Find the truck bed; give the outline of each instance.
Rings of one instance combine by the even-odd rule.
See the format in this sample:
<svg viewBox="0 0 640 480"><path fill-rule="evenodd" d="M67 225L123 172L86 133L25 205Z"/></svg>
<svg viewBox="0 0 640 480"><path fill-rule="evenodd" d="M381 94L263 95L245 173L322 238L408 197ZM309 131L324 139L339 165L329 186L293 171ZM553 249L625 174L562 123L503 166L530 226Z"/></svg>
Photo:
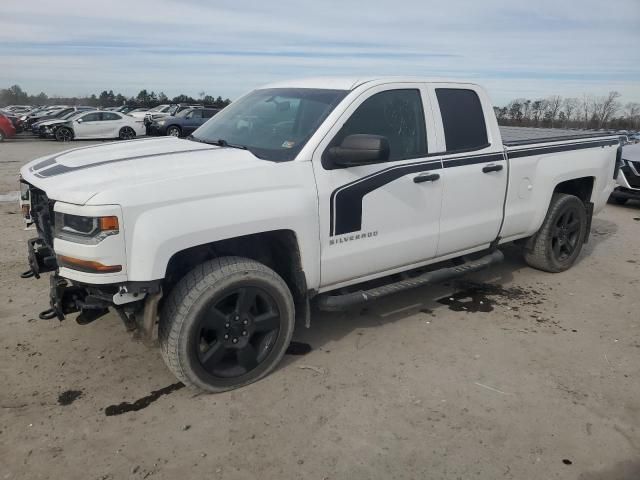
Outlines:
<svg viewBox="0 0 640 480"><path fill-rule="evenodd" d="M590 138L599 137L612 136L616 134L605 131L581 130L524 127L504 126L499 126L504 146L518 146L539 143L554 142L566 140L586 139Z"/></svg>

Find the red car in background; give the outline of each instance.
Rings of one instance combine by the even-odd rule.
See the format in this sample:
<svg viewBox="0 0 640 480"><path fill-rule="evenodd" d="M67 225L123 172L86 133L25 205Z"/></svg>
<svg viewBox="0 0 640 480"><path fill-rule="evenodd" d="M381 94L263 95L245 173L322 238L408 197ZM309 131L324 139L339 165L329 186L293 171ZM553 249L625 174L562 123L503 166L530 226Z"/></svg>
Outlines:
<svg viewBox="0 0 640 480"><path fill-rule="evenodd" d="M11 138L15 136L16 132L15 128L12 122L4 115L0 113L0 142L4 141L5 138Z"/></svg>

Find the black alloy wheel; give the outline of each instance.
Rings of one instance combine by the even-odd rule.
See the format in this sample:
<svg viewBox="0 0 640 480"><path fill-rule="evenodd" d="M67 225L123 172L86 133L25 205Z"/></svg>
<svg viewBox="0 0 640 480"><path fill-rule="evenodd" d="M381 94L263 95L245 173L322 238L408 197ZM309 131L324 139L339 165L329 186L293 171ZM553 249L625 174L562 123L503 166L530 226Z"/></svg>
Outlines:
<svg viewBox="0 0 640 480"><path fill-rule="evenodd" d="M56 135L55 133L56 140L65 142L70 141L73 139L73 134L72 130L66 127L61 127L56 130Z"/></svg>
<svg viewBox="0 0 640 480"><path fill-rule="evenodd" d="M196 267L185 275L170 292L161 310L158 335L164 360L171 371L186 385L206 391L215 393L229 390L253 383L267 375L275 369L289 345L295 326L295 308L291 292L285 281L275 272L264 264L247 258L229 256L211 259Z"/></svg>
<svg viewBox="0 0 640 480"><path fill-rule="evenodd" d="M565 208L563 213L558 216L554 227L551 232L551 238L552 250L556 261L562 262L573 255L578 245L578 241L580 237L581 220L579 215L578 208L574 205L570 205Z"/></svg>
<svg viewBox="0 0 640 480"><path fill-rule="evenodd" d="M130 127L126 126L122 128L121 129L119 133L119 138L122 140L129 140L134 139L136 135L134 130Z"/></svg>
<svg viewBox="0 0 640 480"><path fill-rule="evenodd" d="M198 328L193 331L197 337L193 339L195 352L200 366L210 375L221 378L230 378L242 376L254 369L267 357L273 348L280 328L280 312L274 299L264 290L249 285L224 293L211 301L210 305L200 315Z"/></svg>
<svg viewBox="0 0 640 480"><path fill-rule="evenodd" d="M547 214L538 232L527 240L524 250L525 260L529 266L548 272L557 273L569 269L577 259L587 236L590 223L586 206L582 200L572 194L553 194Z"/></svg>

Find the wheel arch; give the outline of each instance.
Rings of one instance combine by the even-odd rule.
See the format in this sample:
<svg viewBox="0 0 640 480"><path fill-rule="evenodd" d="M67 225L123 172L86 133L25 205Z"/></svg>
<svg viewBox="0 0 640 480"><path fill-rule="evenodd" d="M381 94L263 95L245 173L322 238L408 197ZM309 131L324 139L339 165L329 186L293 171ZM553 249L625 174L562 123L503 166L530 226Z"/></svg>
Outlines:
<svg viewBox="0 0 640 480"><path fill-rule="evenodd" d="M568 194L576 196L586 204L591 201L592 194L595 181L595 177L591 176L586 176L563 181L557 184L553 190L553 194L560 193Z"/></svg>
<svg viewBox="0 0 640 480"><path fill-rule="evenodd" d="M167 125L165 128L166 135L168 135L169 130L172 128L177 128L180 132L182 135L183 130L182 126L174 123L174 124Z"/></svg>
<svg viewBox="0 0 640 480"><path fill-rule="evenodd" d="M215 241L190 247L174 253L168 261L164 277L164 289L168 291L172 289L182 277L196 266L208 260L219 257L232 256L244 257L260 262L273 270L281 276L291 291L296 302L306 299L307 291L307 282L305 273L303 269L300 249L296 233L291 230L274 230Z"/></svg>

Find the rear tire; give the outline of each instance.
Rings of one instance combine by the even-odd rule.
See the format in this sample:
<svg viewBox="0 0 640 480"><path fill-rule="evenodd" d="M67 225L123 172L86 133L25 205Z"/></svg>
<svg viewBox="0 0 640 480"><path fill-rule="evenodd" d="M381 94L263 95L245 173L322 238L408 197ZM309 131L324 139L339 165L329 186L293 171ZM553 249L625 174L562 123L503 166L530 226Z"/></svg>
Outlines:
<svg viewBox="0 0 640 480"><path fill-rule="evenodd" d="M3 142L5 140L6 136L3 130L0 130L0 142Z"/></svg>
<svg viewBox="0 0 640 480"><path fill-rule="evenodd" d="M257 381L275 369L289 345L294 328L295 309L291 292L280 276L261 263L241 257L223 257L208 261L198 266L181 279L168 296L160 316L159 337L163 358L171 372L186 385L210 392L221 392L237 388Z"/></svg>
<svg viewBox="0 0 640 480"><path fill-rule="evenodd" d="M553 273L561 272L570 268L575 262L582 248L587 232L587 226L588 222L587 213L584 203L578 198L572 195L564 194L554 194L551 201L547 214L539 231L529 239L525 247L524 257L527 264L534 268Z"/></svg>
<svg viewBox="0 0 640 480"><path fill-rule="evenodd" d="M619 205L624 205L627 203L628 199L629 198L619 197L614 197L616 196L612 197L615 203Z"/></svg>

